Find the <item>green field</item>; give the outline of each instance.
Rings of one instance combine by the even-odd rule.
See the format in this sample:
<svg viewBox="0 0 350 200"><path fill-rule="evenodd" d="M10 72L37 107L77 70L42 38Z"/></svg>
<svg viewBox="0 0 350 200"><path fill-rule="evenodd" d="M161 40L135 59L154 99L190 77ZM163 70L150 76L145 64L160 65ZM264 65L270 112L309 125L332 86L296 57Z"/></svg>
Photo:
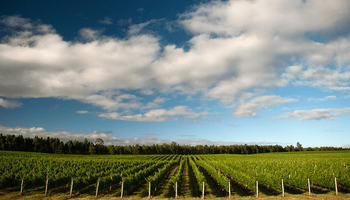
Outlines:
<svg viewBox="0 0 350 200"><path fill-rule="evenodd" d="M276 199L280 198L295 199L350 199L350 151L308 152L278 153L270 153L246 155L226 154L182 155L76 155L58 154L49 154L25 152L0 151L0 199L61 199L76 198L89 199L98 198L107 199L120 198L123 193L123 198L132 199L151 198L158 199L175 197L177 184L177 195L179 199L201 198L203 194L206 199L224 199L229 197L246 199L255 198Z"/></svg>

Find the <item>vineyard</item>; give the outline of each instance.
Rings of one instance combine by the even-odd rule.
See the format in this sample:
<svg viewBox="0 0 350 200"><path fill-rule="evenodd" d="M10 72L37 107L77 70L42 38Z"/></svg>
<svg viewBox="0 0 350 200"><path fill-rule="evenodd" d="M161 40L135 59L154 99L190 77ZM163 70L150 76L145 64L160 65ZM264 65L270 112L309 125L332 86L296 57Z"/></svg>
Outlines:
<svg viewBox="0 0 350 200"><path fill-rule="evenodd" d="M41 198L59 195L64 198L79 198L87 196L100 198L104 197L127 198L213 198L289 197L301 195L306 198L310 196L315 197L325 194L346 199L350 198L350 151L330 152L305 152L283 153L270 153L247 155L221 154L191 155L72 155L49 154L24 152L0 151L0 199L18 198L37 194Z"/></svg>

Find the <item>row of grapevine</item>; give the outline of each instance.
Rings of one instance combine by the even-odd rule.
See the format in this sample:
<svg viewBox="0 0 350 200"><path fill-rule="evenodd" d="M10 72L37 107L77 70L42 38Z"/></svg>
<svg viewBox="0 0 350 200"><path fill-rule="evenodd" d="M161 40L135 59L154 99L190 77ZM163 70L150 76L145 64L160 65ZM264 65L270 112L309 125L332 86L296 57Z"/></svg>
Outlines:
<svg viewBox="0 0 350 200"><path fill-rule="evenodd" d="M308 190L308 178L310 181L311 185L315 185L329 189L335 189L335 178L337 176L338 184L346 188L350 188L350 171L345 162L349 163L349 159L315 158L310 157L293 159L287 157L286 159L279 158L270 159L264 158L256 159L252 159L247 156L240 159L233 160L227 159L230 156L222 155L210 155L210 160L205 158L208 156L203 156L206 160L222 170L235 179L253 189L255 181L278 190L282 190L281 179L284 179L284 183L288 185L306 190Z"/></svg>
<svg viewBox="0 0 350 200"><path fill-rule="evenodd" d="M203 182L205 182L205 178L203 174L198 168L196 164L190 156L188 159L188 160L196 179L199 187L199 191L203 192L203 188L202 187Z"/></svg>
<svg viewBox="0 0 350 200"><path fill-rule="evenodd" d="M179 163L179 157L178 159L169 161L164 167L159 169L154 175L147 178L146 177L147 182L149 182L153 185L157 186L164 180L170 169L174 166Z"/></svg>
<svg viewBox="0 0 350 200"><path fill-rule="evenodd" d="M106 161L99 159L77 159L63 158L53 159L50 156L37 158L29 157L23 157L19 156L12 158L4 157L0 155L0 157L2 164L0 167L1 176L0 177L0 189L11 187L18 187L23 179L23 186L27 189L45 185L48 178L49 184L49 188L59 187L70 183L71 179L75 181L74 188L82 188L95 183L100 179L107 180L112 177L119 177L121 180L122 173L127 174L147 167L151 164L150 160L146 161L146 159L136 160L114 159L116 160L108 159ZM162 157L158 155L152 157ZM113 182L117 182L117 178Z"/></svg>
<svg viewBox="0 0 350 200"><path fill-rule="evenodd" d="M235 181L240 183L244 185L251 190L254 191L255 185L255 178L249 176L243 172L232 167L232 165L228 165L228 164L221 161L208 161L212 164L211 165L225 172L228 176L232 177Z"/></svg>
<svg viewBox="0 0 350 200"><path fill-rule="evenodd" d="M206 162L207 161L201 160L196 160L195 162L200 166L206 170L216 181L219 185L227 191L229 191L228 184L229 181L230 183L230 180L218 170L214 167Z"/></svg>
<svg viewBox="0 0 350 200"><path fill-rule="evenodd" d="M130 189L134 186L138 185L140 182L144 181L147 177L151 175L159 169L157 168L159 168L165 165L165 162L159 162L155 164L143 169L141 169L133 174L130 174L126 176L122 177L122 182L124 182L124 189L126 190Z"/></svg>
<svg viewBox="0 0 350 200"><path fill-rule="evenodd" d="M173 187L175 191L176 189L176 182L179 186L181 184L183 169L186 159L182 158L184 159L181 159L181 161L179 167L176 172L174 176L173 176L171 180L173 183Z"/></svg>

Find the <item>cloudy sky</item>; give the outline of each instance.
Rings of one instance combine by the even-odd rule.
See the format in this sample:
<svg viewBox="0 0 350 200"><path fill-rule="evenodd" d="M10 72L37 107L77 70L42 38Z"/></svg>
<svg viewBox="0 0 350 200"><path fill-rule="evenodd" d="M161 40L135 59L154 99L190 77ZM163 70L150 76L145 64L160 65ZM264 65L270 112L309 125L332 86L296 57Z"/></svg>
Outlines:
<svg viewBox="0 0 350 200"><path fill-rule="evenodd" d="M21 134L25 136L58 137L64 141L103 138L106 144L149 144L175 141L180 144L278 144L284 146L299 142L304 146L350 146L350 0L298 0L212 1L186 0L166 1L162 0L78 1L40 1L12 0L3 2L0 11L0 131L4 134Z"/></svg>

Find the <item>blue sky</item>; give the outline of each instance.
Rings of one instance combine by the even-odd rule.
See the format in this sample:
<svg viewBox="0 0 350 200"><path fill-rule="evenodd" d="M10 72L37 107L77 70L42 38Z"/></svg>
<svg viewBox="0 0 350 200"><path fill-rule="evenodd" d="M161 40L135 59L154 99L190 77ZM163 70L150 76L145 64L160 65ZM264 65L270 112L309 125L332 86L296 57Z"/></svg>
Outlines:
<svg viewBox="0 0 350 200"><path fill-rule="evenodd" d="M0 129L3 134L21 134L27 137L57 137L64 141L103 138L106 144L117 145L167 143L172 141L186 145L206 144L227 145L231 144L294 145L299 142L304 146L335 146L350 147L350 29L350 2L346 0L328 1L260 1L201 1L197 0L161 1L122 0L115 1L5 1L0 9Z"/></svg>

